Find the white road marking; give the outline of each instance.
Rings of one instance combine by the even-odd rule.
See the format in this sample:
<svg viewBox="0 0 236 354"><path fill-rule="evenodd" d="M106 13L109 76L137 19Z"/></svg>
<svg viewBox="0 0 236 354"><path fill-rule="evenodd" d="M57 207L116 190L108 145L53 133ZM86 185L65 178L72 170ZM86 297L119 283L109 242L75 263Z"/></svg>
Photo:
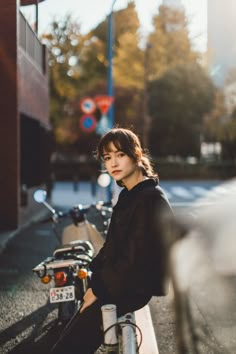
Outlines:
<svg viewBox="0 0 236 354"><path fill-rule="evenodd" d="M206 196L206 195L209 191L209 189L201 187L202 186L193 186L192 185L191 190L195 195L200 196Z"/></svg>
<svg viewBox="0 0 236 354"><path fill-rule="evenodd" d="M183 198L190 199L194 197L195 196L186 189L186 188L179 186L174 186L172 187L171 188L171 192L177 196Z"/></svg>

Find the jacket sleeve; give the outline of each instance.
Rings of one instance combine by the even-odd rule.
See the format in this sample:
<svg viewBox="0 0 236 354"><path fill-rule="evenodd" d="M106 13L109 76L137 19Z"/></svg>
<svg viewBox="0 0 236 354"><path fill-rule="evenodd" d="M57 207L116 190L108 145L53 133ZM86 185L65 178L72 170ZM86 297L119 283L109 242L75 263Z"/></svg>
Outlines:
<svg viewBox="0 0 236 354"><path fill-rule="evenodd" d="M91 262L89 267L92 272L98 272L103 266L106 250L105 252L107 241L108 243L109 235L109 231L105 242L100 250L96 256Z"/></svg>
<svg viewBox="0 0 236 354"><path fill-rule="evenodd" d="M165 199L158 195L157 198L152 196L146 196L138 202L129 220L129 224L125 235L121 235L121 241L116 252L117 256L112 259L108 256L104 261L104 266L100 271L95 273L92 279L92 287L95 294L99 297L109 296L115 299L120 297L128 293L132 294L135 288L143 289L151 287L152 277L152 269L155 257L161 257L161 241L160 243L162 228L162 215L164 215L164 211L169 209L169 205Z"/></svg>
<svg viewBox="0 0 236 354"><path fill-rule="evenodd" d="M90 264L90 266L89 267L92 272L98 271L102 268L103 264L104 254L104 245L100 250L98 254L94 258Z"/></svg>

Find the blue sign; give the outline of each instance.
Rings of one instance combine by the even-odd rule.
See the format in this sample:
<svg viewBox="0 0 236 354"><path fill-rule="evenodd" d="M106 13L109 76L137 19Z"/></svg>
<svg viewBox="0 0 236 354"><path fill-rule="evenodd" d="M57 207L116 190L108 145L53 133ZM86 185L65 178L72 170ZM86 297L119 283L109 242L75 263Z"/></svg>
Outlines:
<svg viewBox="0 0 236 354"><path fill-rule="evenodd" d="M92 115L83 115L80 119L80 126L83 131L87 132L91 132L95 130L97 125L97 122L94 116Z"/></svg>

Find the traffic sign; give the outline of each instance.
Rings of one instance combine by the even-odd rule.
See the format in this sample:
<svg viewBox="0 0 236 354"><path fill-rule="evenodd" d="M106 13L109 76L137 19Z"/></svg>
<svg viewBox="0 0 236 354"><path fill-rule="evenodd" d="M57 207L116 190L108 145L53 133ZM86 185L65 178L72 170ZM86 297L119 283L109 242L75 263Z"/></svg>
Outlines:
<svg viewBox="0 0 236 354"><path fill-rule="evenodd" d="M107 96L103 95L101 96L97 96L96 95L95 100L102 114L105 115L108 111L114 100L114 97L112 96Z"/></svg>
<svg viewBox="0 0 236 354"><path fill-rule="evenodd" d="M80 128L85 132L91 132L95 130L97 125L97 122L94 116L92 115L83 115L80 119Z"/></svg>
<svg viewBox="0 0 236 354"><path fill-rule="evenodd" d="M96 128L96 133L102 135L108 131L112 128L110 121L107 116L103 115L99 121Z"/></svg>
<svg viewBox="0 0 236 354"><path fill-rule="evenodd" d="M87 114L91 114L95 112L96 108L96 104L94 100L92 98L88 97L83 99L82 99L80 103L80 107L83 113Z"/></svg>

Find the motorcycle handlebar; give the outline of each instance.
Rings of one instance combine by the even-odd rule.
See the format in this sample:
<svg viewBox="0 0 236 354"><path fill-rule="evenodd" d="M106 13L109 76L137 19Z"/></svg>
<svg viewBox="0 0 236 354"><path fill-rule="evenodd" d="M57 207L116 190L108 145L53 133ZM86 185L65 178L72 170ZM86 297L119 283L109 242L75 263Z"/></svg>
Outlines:
<svg viewBox="0 0 236 354"><path fill-rule="evenodd" d="M57 211L53 208L46 202L44 203L47 208L51 211L51 216L47 217L40 221L43 223L52 222L52 221L56 224L59 220L65 217L71 217L73 223L77 224L77 223L85 220L86 215L92 208L96 208L99 212L109 212L112 210L112 206L111 202L104 202L100 201L95 204L87 205L77 204L75 205L67 211L63 212L61 211Z"/></svg>
<svg viewBox="0 0 236 354"><path fill-rule="evenodd" d="M71 209L70 209L69 213L73 221L76 225L80 222L84 221L87 213L94 208L100 212L101 214L104 212L108 212L106 211L111 210L106 206L103 205L105 204L101 202L97 202L99 203L88 205L80 205L82 204L74 205L75 206Z"/></svg>
<svg viewBox="0 0 236 354"><path fill-rule="evenodd" d="M45 223L53 221L55 222L59 220L58 219L68 216L70 214L67 212L63 212L60 211L56 212L44 218L39 222L44 223Z"/></svg>

